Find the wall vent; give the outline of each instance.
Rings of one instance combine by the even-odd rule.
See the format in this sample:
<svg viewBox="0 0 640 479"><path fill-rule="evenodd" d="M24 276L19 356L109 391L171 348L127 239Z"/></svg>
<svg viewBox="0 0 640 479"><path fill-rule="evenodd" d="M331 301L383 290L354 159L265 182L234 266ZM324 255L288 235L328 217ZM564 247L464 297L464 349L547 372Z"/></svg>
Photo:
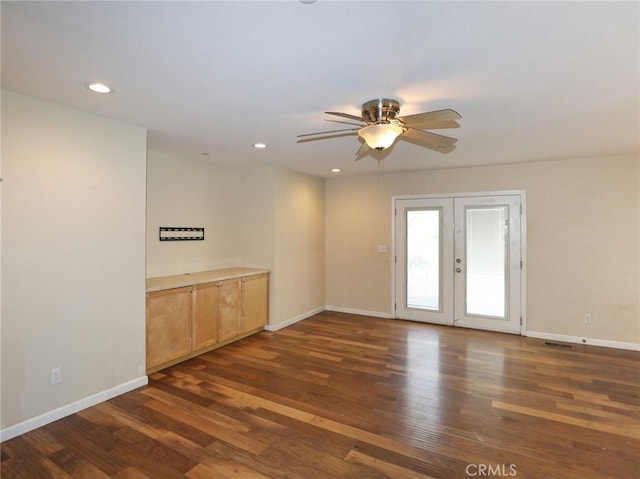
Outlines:
<svg viewBox="0 0 640 479"><path fill-rule="evenodd" d="M544 340L546 341L543 342L544 346L556 348L560 349L575 350L575 346L571 344L566 343L562 343Z"/></svg>

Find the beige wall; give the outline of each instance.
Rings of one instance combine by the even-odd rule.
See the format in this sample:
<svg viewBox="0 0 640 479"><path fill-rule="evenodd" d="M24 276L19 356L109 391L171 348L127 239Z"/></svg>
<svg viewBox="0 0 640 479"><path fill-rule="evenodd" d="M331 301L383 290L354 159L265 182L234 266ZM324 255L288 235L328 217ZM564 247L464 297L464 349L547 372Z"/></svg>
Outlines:
<svg viewBox="0 0 640 479"><path fill-rule="evenodd" d="M238 229L235 242L237 260L240 266L268 268L273 271L274 265L274 175L275 169L269 166L243 168L240 172L239 200L234 211L238 219ZM273 287L271 292L273 297Z"/></svg>
<svg viewBox="0 0 640 479"><path fill-rule="evenodd" d="M147 183L147 277L205 270L237 265L267 268L271 270L270 285L270 327L277 327L321 309L324 305L324 202L324 180L272 166L263 166L238 168L214 166L203 161L195 161L149 151ZM158 236L158 226L205 226L205 241L159 242Z"/></svg>
<svg viewBox="0 0 640 479"><path fill-rule="evenodd" d="M239 201L239 171L234 168L213 165L204 161L185 159L149 149L147 167L146 277L152 277L227 267L236 265L236 249L238 222L237 206ZM205 227L205 241L159 241L159 226L196 227Z"/></svg>
<svg viewBox="0 0 640 479"><path fill-rule="evenodd" d="M4 91L2 96L2 329L1 425L5 428L144 377L145 352L144 283L145 274L144 249L146 130ZM62 367L63 382L50 385L50 369Z"/></svg>
<svg viewBox="0 0 640 479"><path fill-rule="evenodd" d="M325 201L324 180L279 168L274 171L274 262L272 315L271 322L275 325L285 323L310 312L324 309L325 301Z"/></svg>
<svg viewBox="0 0 640 479"><path fill-rule="evenodd" d="M327 180L326 234L327 260L327 305L338 308L369 311L383 315L391 313L391 254L376 253L376 244L391 244L391 198L396 195L495 191L502 190L525 190L527 207L527 330L531 331L640 344L639 285L640 224L638 215L640 178L638 156L582 159L486 167L442 170ZM593 324L585 325L582 318L587 311L593 314Z"/></svg>

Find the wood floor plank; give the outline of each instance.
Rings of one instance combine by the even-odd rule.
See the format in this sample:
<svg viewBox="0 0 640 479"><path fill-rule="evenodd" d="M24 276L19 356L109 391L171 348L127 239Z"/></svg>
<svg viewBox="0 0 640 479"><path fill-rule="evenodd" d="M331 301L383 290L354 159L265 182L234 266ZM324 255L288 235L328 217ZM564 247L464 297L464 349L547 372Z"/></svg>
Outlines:
<svg viewBox="0 0 640 479"><path fill-rule="evenodd" d="M511 335L376 318L343 313L324 312L282 330L258 334L150 375L148 385L0 444L2 478L78 478L161 479L165 478L332 479L463 479L489 466L518 479L620 479L640 476L640 353L579 345L572 349L549 348L539 340Z"/></svg>
<svg viewBox="0 0 640 479"><path fill-rule="evenodd" d="M46 426L46 431L53 435L59 442L65 445L65 449L74 452L110 477L128 466L117 454L110 454L119 443L113 435L114 430L101 428L88 421L84 420L76 414L54 422Z"/></svg>
<svg viewBox="0 0 640 479"><path fill-rule="evenodd" d="M492 407L550 420L594 430L605 432L635 439L640 439L640 430L636 425L627 423L626 425L608 424L604 424L599 422L573 417L569 415L561 414L507 403L500 401L492 401Z"/></svg>
<svg viewBox="0 0 640 479"><path fill-rule="evenodd" d="M209 461L201 463L189 471L186 475L189 479L209 479L213 478L228 479L244 478L249 479L270 479L269 477L241 464L231 460L222 460L220 461Z"/></svg>
<svg viewBox="0 0 640 479"><path fill-rule="evenodd" d="M196 421L207 422L209 427L212 429L219 427L242 433L247 433L250 429L247 425L237 420L219 413L214 410L199 405L168 393L166 391L150 388L144 391L144 394L159 401L175 407L176 411L188 414L190 418L194 417ZM186 420L179 418L183 422L193 421L192 419ZM150 407L151 402L146 405ZM172 416L177 418L176 414Z"/></svg>
<svg viewBox="0 0 640 479"><path fill-rule="evenodd" d="M114 478L117 479L152 479L154 478L146 474L131 466L124 469L117 474Z"/></svg>
<svg viewBox="0 0 640 479"><path fill-rule="evenodd" d="M50 460L53 462L70 477L86 479L108 479L110 476L74 452L66 450L61 450L49 456ZM61 454L66 452L68 454Z"/></svg>
<svg viewBox="0 0 640 479"><path fill-rule="evenodd" d="M250 437L241 432L235 431L232 429L223 427L219 424L199 418L197 414L179 408L160 401L150 401L147 407L167 414L174 415L184 422L192 427L207 431L216 438L223 441L246 450L254 454L258 454L265 449L267 445Z"/></svg>
<svg viewBox="0 0 640 479"><path fill-rule="evenodd" d="M45 456L52 454L64 448L64 445L59 442L52 436L42 429L35 429L31 434L23 436L23 440L39 453Z"/></svg>
<svg viewBox="0 0 640 479"><path fill-rule="evenodd" d="M141 392L147 389L142 387L140 391L134 391L125 395L119 396L108 401L107 404L116 408L116 410L128 417L126 423L134 422L131 427L143 433L145 427L152 431L151 434L145 434L152 437L160 431L171 430L201 445L207 445L214 441L215 437L207 432L199 428L193 427L180 421L176 418L171 416L147 407L148 397ZM103 403L97 406L102 407L106 403Z"/></svg>
<svg viewBox="0 0 640 479"><path fill-rule="evenodd" d="M386 475L395 479L434 479L433 477L392 464L367 455L355 450L351 450L345 458L345 461L367 466Z"/></svg>

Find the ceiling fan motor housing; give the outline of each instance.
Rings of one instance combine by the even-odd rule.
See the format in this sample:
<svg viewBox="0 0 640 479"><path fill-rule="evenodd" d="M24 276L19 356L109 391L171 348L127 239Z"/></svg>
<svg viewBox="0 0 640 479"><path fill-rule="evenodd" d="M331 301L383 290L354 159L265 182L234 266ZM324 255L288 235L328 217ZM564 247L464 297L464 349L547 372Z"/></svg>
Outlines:
<svg viewBox="0 0 640 479"><path fill-rule="evenodd" d="M368 122L379 124L389 123L396 118L399 112L400 108L399 102L393 99L379 98L380 99L375 99L365 102L362 106L362 117Z"/></svg>

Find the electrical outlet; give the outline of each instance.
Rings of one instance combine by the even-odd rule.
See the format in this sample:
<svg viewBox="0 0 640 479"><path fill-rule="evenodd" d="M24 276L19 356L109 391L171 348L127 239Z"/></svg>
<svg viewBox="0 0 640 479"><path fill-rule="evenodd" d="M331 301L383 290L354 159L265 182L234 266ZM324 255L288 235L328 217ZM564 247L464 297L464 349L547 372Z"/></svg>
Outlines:
<svg viewBox="0 0 640 479"><path fill-rule="evenodd" d="M51 368L50 375L51 384L56 384L62 382L62 371L60 367L52 369Z"/></svg>
<svg viewBox="0 0 640 479"><path fill-rule="evenodd" d="M590 313L585 313L584 318L584 324L592 324L592 314Z"/></svg>

